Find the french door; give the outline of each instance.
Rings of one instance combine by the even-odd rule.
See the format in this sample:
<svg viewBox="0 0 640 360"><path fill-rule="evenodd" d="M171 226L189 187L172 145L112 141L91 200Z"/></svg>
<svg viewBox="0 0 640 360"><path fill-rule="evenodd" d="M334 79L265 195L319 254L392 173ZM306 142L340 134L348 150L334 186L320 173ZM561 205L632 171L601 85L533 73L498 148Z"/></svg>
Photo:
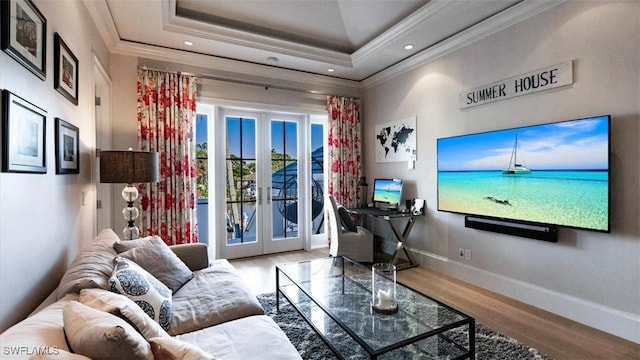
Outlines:
<svg viewBox="0 0 640 360"><path fill-rule="evenodd" d="M308 173L309 162L302 160L308 146L305 135L308 119L301 115L253 112L221 108L217 116L216 127L217 140L221 145L216 153L217 194L224 194L224 198L217 197L217 237L219 256L226 258L235 258L302 249L304 245L303 236L311 224L305 211L309 202L308 192L310 177Z"/></svg>

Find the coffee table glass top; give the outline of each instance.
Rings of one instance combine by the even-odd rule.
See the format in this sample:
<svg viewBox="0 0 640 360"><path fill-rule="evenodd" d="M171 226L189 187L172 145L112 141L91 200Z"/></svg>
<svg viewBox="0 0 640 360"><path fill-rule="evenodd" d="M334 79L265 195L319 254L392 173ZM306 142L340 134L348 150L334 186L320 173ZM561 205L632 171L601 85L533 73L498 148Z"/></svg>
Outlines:
<svg viewBox="0 0 640 360"><path fill-rule="evenodd" d="M397 314L387 315L374 313L371 309L371 270L347 258L338 257L321 259L281 265L277 266L277 282L278 289L312 325L316 331L333 345L335 352L351 354L365 351L370 356L377 356L395 349L392 357L403 356L415 357L415 352L428 352L430 358L472 358L473 339L468 338L468 329L475 324L473 319L458 311L398 283L396 287L396 298L399 308ZM409 351L412 353L403 354L396 351ZM352 339L345 340L345 333ZM457 329L458 333L453 333L449 330Z"/></svg>

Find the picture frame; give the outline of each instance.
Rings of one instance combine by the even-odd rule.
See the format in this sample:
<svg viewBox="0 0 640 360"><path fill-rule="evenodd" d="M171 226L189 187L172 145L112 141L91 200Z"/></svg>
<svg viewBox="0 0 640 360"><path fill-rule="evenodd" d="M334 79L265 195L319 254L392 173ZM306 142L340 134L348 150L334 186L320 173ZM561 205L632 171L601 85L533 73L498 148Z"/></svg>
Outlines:
<svg viewBox="0 0 640 360"><path fill-rule="evenodd" d="M56 174L79 174L79 128L60 118L55 118L55 147L56 169Z"/></svg>
<svg viewBox="0 0 640 360"><path fill-rule="evenodd" d="M78 91L78 68L79 64L78 60L58 33L54 33L54 88L71 102L75 105L77 105L79 92Z"/></svg>
<svg viewBox="0 0 640 360"><path fill-rule="evenodd" d="M1 29L0 47L10 56L42 80L46 80L46 53L47 23L46 19L31 0L4 0L0 1Z"/></svg>
<svg viewBox="0 0 640 360"><path fill-rule="evenodd" d="M33 173L45 174L47 170L46 161L46 111L12 93L7 90L2 91L2 172Z"/></svg>

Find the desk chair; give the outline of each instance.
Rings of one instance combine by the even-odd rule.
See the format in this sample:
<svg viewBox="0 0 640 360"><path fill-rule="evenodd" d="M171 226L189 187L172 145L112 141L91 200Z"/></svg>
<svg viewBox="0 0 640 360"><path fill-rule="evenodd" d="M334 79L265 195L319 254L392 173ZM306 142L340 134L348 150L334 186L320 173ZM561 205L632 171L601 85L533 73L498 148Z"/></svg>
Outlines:
<svg viewBox="0 0 640 360"><path fill-rule="evenodd" d="M342 212L344 216L349 216L344 208L340 211L333 196L328 196L327 217L329 222L331 242L329 252L332 257L345 256L359 262L373 262L373 234L368 230L360 226L356 226L351 224L344 224L350 220L348 219L343 220L339 213ZM351 227L353 231L349 231L347 227Z"/></svg>

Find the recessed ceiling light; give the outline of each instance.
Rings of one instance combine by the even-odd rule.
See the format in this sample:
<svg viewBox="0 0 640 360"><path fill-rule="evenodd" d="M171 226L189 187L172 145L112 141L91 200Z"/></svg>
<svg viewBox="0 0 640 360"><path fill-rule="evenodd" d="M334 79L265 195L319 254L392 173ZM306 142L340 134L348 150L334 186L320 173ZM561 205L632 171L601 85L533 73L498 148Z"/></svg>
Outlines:
<svg viewBox="0 0 640 360"><path fill-rule="evenodd" d="M412 44L408 44L404 46L405 51L406 50L410 50L414 48L414 45Z"/></svg>
<svg viewBox="0 0 640 360"><path fill-rule="evenodd" d="M188 46L192 46L194 43L191 41L186 40L182 43L184 43L184 45Z"/></svg>
<svg viewBox="0 0 640 360"><path fill-rule="evenodd" d="M330 68L326 71L330 72L334 72L336 70L334 68Z"/></svg>

